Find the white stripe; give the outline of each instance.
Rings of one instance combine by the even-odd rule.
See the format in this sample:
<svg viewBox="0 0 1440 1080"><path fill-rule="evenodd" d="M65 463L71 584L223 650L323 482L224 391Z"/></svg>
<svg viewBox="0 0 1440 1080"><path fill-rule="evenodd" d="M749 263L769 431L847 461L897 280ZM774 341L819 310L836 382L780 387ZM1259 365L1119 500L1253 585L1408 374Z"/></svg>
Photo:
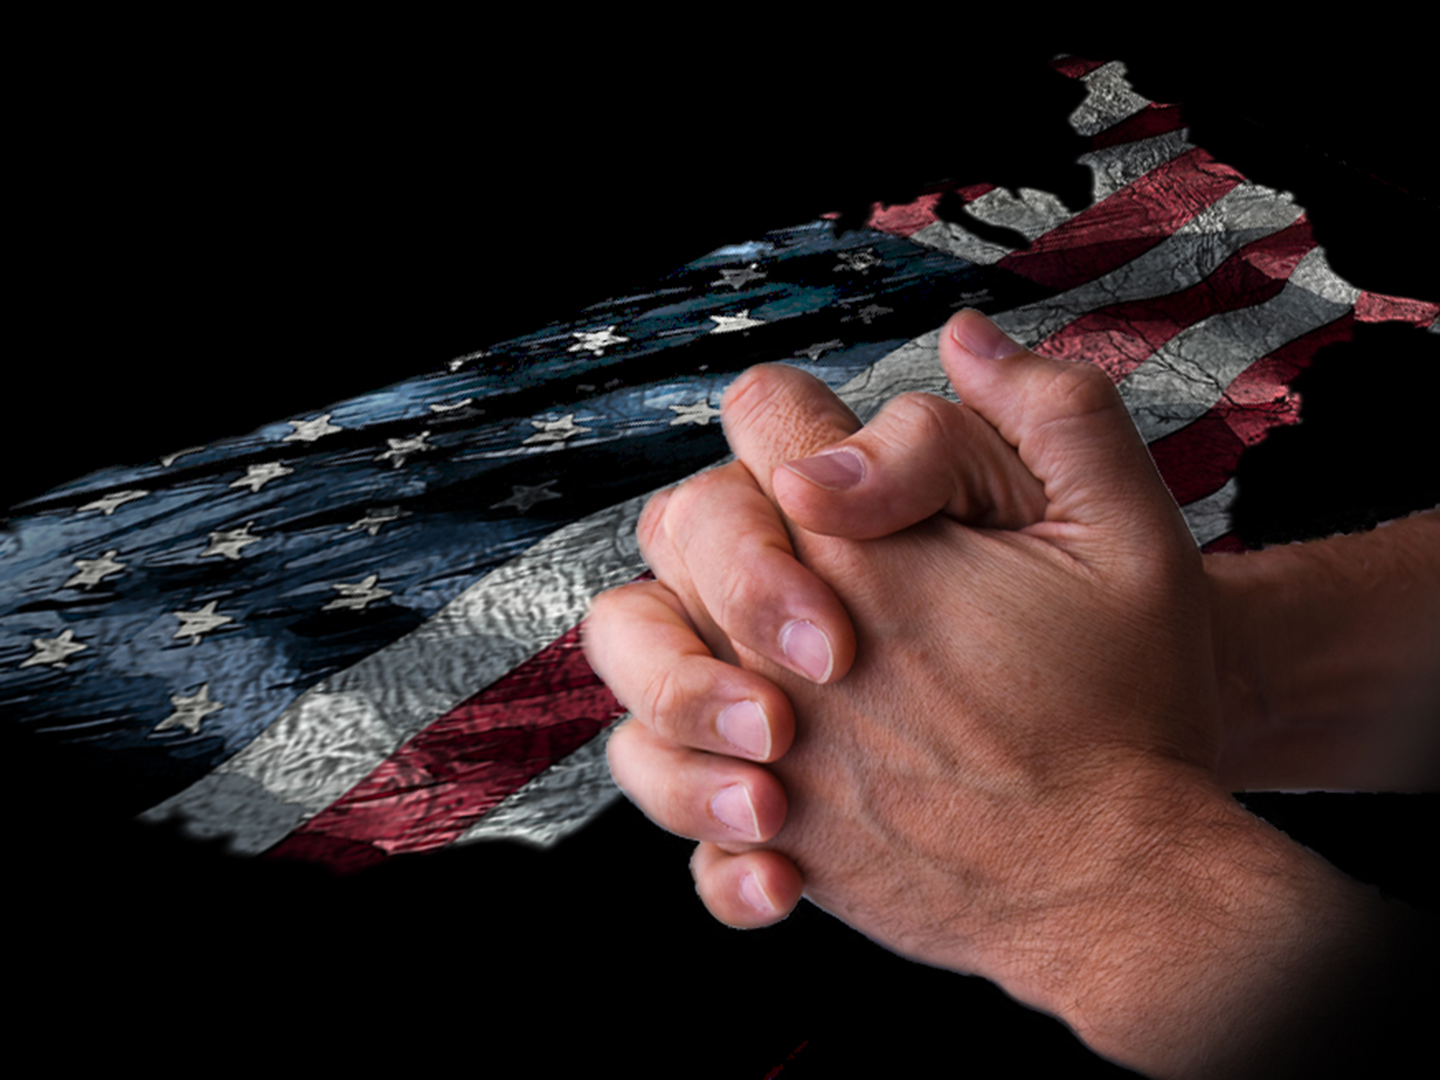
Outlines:
<svg viewBox="0 0 1440 1080"><path fill-rule="evenodd" d="M966 210L976 218L988 224L1014 230L1024 236L1028 242L1033 242L1070 219L1074 214L1056 195L1023 186L1016 195L1003 188L995 188L966 204Z"/></svg>
<svg viewBox="0 0 1440 1080"><path fill-rule="evenodd" d="M1230 385L1251 363L1310 331L1334 321L1352 309L1359 290L1338 279L1325 262L1322 249L1313 249L1302 259L1280 293L1263 304L1216 315L1175 336L1119 383L1120 392L1147 444L1194 421L1219 402Z"/></svg>
<svg viewBox="0 0 1440 1080"><path fill-rule="evenodd" d="M1077 158L1077 162L1089 166L1093 175L1092 188L1093 202L1100 202L1157 168L1193 149L1193 145L1188 140L1188 129L1179 129L1155 136L1123 143L1089 152Z"/></svg>
<svg viewBox="0 0 1440 1080"><path fill-rule="evenodd" d="M912 241L979 265L992 265L1011 253L1014 249L982 239L955 223L938 220L908 236Z"/></svg>
<svg viewBox="0 0 1440 1080"><path fill-rule="evenodd" d="M1211 494L1194 501L1181 508L1184 517L1198 546L1203 546L1231 530L1230 511L1238 491L1237 481L1233 477Z"/></svg>
<svg viewBox="0 0 1440 1080"><path fill-rule="evenodd" d="M1112 60L1081 78L1088 91L1087 99L1070 115L1069 121L1080 135L1092 136L1141 111L1151 103L1133 90L1126 77L1127 72L1123 63Z"/></svg>
<svg viewBox="0 0 1440 1080"><path fill-rule="evenodd" d="M501 839L521 841L547 849L582 826L622 795L609 773L605 747L609 733L593 740L510 795L456 839L456 843Z"/></svg>
<svg viewBox="0 0 1440 1080"><path fill-rule="evenodd" d="M1075 216L1055 195L1023 187L1017 196L1002 188L995 188L966 204L966 210L980 221L1020 232L1030 243ZM936 221L910 235L910 240L981 265L994 264L1017 249L979 238L961 226L950 222Z"/></svg>

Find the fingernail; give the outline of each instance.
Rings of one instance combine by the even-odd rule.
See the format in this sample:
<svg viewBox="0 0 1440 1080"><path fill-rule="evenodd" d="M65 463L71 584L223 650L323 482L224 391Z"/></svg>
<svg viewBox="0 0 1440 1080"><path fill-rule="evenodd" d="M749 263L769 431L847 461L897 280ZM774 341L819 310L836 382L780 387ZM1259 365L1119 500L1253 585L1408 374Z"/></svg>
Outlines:
<svg viewBox="0 0 1440 1080"><path fill-rule="evenodd" d="M742 784L733 784L720 790L711 800L711 811L717 819L749 840L760 840L760 832L756 815L747 788Z"/></svg>
<svg viewBox="0 0 1440 1080"><path fill-rule="evenodd" d="M720 712L717 723L721 735L733 746L748 756L762 760L768 757L771 743L768 725L764 712L755 701L746 700L731 704Z"/></svg>
<svg viewBox="0 0 1440 1080"><path fill-rule="evenodd" d="M951 333L953 340L972 355L982 359L999 359L1021 351L1022 347L1006 335L991 321L980 312L972 312L971 316L952 322Z"/></svg>
<svg viewBox="0 0 1440 1080"><path fill-rule="evenodd" d="M743 878L739 890L742 899L759 913L763 915L769 915L774 913L775 907L759 882L758 875L752 871Z"/></svg>
<svg viewBox="0 0 1440 1080"><path fill-rule="evenodd" d="M848 449L841 449L783 463L784 467L817 485L830 490L844 490L854 486L864 478L865 471L863 460L857 453Z"/></svg>
<svg viewBox="0 0 1440 1080"><path fill-rule="evenodd" d="M783 652L792 665L813 682L824 683L828 678L833 668L833 654L828 639L824 633L807 621L793 621L782 629L780 640Z"/></svg>

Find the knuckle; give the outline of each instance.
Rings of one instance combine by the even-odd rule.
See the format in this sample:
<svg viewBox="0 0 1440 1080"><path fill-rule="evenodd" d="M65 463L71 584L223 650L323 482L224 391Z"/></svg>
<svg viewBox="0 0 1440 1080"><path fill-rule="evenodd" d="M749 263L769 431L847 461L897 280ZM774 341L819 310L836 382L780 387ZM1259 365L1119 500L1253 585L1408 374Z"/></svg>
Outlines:
<svg viewBox="0 0 1440 1080"><path fill-rule="evenodd" d="M735 572L725 575L713 600L715 618L719 626L733 638L745 639L743 630L755 622L756 612L765 609L767 596L752 574L741 568L755 565L757 559L752 555L738 559Z"/></svg>
<svg viewBox="0 0 1440 1080"><path fill-rule="evenodd" d="M955 425L954 405L934 395L917 392L908 392L894 399L892 404L897 425L905 431L906 445L912 447L917 444L940 443L948 441Z"/></svg>
<svg viewBox="0 0 1440 1080"><path fill-rule="evenodd" d="M647 583L630 583L604 591L591 598L582 625L582 640L588 645L591 639L600 635L605 629L626 621L634 600L639 596Z"/></svg>
<svg viewBox="0 0 1440 1080"><path fill-rule="evenodd" d="M633 742L636 720L632 717L621 722L613 727L606 739L605 751L608 768L616 785L633 801L634 796L629 786L629 771L628 764Z"/></svg>
<svg viewBox="0 0 1440 1080"><path fill-rule="evenodd" d="M666 536L672 538L686 535L720 493L717 489L723 482L716 470L694 476L672 490L664 511L664 531ZM656 522L656 530L660 529L660 522Z"/></svg>
<svg viewBox="0 0 1440 1080"><path fill-rule="evenodd" d="M641 696L641 716L654 733L673 742L677 741L681 725L678 719L688 700L682 681L674 667L666 666L658 670L647 682Z"/></svg>
<svg viewBox="0 0 1440 1080"><path fill-rule="evenodd" d="M652 550L659 536L667 507L678 489L668 488L655 493L646 503L637 522L637 534L642 550Z"/></svg>
<svg viewBox="0 0 1440 1080"><path fill-rule="evenodd" d="M760 365L744 371L727 389L722 399L722 411L732 421L744 422L771 403L778 373L772 365Z"/></svg>
<svg viewBox="0 0 1440 1080"><path fill-rule="evenodd" d="M1067 416L1082 416L1123 405L1115 386L1107 374L1095 365L1083 362L1065 362L1058 365L1041 392L1048 403L1055 411Z"/></svg>

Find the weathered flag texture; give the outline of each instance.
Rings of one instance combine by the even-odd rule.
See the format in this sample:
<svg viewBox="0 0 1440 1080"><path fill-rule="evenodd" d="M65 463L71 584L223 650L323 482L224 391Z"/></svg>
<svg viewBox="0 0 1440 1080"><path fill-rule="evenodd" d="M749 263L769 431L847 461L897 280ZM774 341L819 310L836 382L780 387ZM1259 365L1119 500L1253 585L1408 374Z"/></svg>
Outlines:
<svg viewBox="0 0 1440 1080"><path fill-rule="evenodd" d="M617 795L605 768L601 734L622 712L582 659L576 630L591 596L643 574L633 526L648 495L724 458L716 406L733 374L759 361L794 362L829 382L863 419L904 390L949 393L936 357L937 328L961 306L984 309L1016 339L1042 353L1100 364L1115 380L1199 544L1211 550L1236 546L1226 516L1240 452L1298 414L1287 385L1323 345L1346 339L1356 321L1397 321L1436 330L1440 306L1362 292L1330 272L1300 207L1191 146L1177 109L1145 102L1128 87L1122 66L1068 58L1055 65L1090 91L1071 122L1090 141L1095 201L1077 214L1045 192L978 186L932 192L905 206L876 206L866 228L842 233L824 219L714 251L639 294L612 299L566 322L459 359L444 369L225 442L183 449L149 466L100 472L20 506L0 538L0 702L7 719L67 746L78 770L122 771L133 780L125 812L179 820L196 837L225 837L233 850L360 866L386 855L499 836L549 844L584 823ZM942 196L962 200L973 218L1018 232L1029 244L1011 251L935 215Z"/></svg>

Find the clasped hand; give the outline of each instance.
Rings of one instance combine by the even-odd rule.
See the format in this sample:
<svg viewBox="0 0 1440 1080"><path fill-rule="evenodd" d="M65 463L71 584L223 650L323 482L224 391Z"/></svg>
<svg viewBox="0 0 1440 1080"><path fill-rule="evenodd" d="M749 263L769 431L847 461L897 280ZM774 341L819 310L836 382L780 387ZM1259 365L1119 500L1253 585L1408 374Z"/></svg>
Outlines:
<svg viewBox="0 0 1440 1080"><path fill-rule="evenodd" d="M1024 353L976 312L961 313L941 335L940 360L964 405L917 394L896 399L865 429L824 385L797 370L773 365L748 371L726 393L722 421L738 461L656 496L640 520L641 551L659 579L602 595L586 624L586 655L633 715L608 741L615 781L658 824L701 841L692 864L701 898L720 921L742 927L777 921L804 895L861 931L910 958L995 979L1024 1001L1057 1012L1055 977L1086 960L1066 943L1095 941L1086 923L1124 903L1150 848L1221 795L1213 783L1219 710L1201 556L1111 383L1098 369Z"/></svg>

